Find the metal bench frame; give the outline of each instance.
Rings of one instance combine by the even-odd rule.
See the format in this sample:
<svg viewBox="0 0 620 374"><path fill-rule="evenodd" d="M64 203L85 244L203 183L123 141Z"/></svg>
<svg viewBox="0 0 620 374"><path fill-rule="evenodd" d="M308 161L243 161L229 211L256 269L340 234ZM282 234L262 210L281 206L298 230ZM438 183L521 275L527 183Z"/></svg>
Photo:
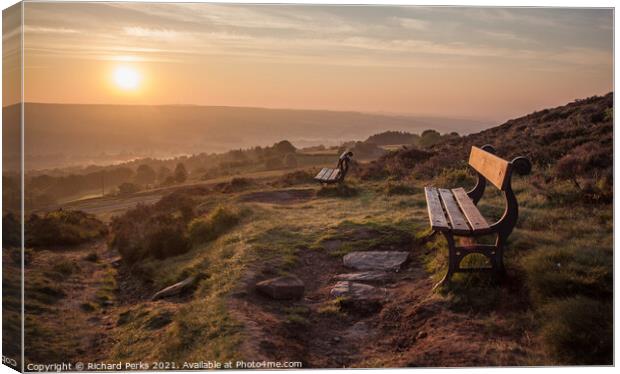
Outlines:
<svg viewBox="0 0 620 374"><path fill-rule="evenodd" d="M459 272L493 272L500 277L506 273L503 258L506 241L516 225L518 218L518 203L511 184L512 171L516 171L520 175L530 174L532 166L530 161L524 157L517 157L508 163L507 171L500 189L503 193L505 200L505 210L503 216L496 222L481 229L472 228L468 231L456 230L452 228L435 228L432 219L427 186L427 203L429 207L429 217L434 233L441 231L448 244L449 255L447 272L441 281L435 285L434 289L450 282L453 274ZM466 193L476 207L484 193L488 180L480 171L476 170L477 176L477 183L473 189ZM496 235L495 245L475 244L463 246L456 246L454 237L478 237L487 235ZM460 264L465 257L475 253L481 254L489 259L491 267L475 268L461 268ZM490 145L485 145L479 149L495 155L495 149Z"/></svg>

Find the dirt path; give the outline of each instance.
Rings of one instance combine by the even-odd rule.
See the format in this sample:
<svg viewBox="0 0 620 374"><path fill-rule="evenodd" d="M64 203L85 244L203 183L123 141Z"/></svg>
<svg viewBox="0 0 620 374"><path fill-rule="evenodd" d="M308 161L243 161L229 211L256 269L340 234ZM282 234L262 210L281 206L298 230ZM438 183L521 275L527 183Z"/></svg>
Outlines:
<svg viewBox="0 0 620 374"><path fill-rule="evenodd" d="M232 298L231 308L244 323L249 336L242 351L247 358L288 361L301 361L305 367L326 368L357 367L398 367L415 366L430 367L443 366L514 365L523 364L529 342L526 335L513 332L498 333L489 326L501 326L502 316L496 315L491 323L488 316L452 310L446 299L432 292L433 283L424 269L420 258L413 252L408 263L388 281L373 284L387 290L383 305L376 311L352 308L338 308L329 292L335 283L334 275L352 272L342 265L342 260L319 251L306 251L301 256L301 265L292 272L304 281L306 288L304 299L297 301L274 301L258 294L252 289L256 279L270 275L264 273L247 280L247 296Z"/></svg>

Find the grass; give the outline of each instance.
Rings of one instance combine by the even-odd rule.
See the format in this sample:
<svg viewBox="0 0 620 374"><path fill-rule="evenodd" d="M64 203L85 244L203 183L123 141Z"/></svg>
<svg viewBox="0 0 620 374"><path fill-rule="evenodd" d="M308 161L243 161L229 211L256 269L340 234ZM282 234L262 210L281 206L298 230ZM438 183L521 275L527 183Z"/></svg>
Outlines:
<svg viewBox="0 0 620 374"><path fill-rule="evenodd" d="M613 292L612 210L610 205L577 205L569 208L557 205L556 201L543 198L527 187L527 181L520 180L516 184L517 197L520 203L520 218L518 226L511 236L505 254L505 262L509 271L508 284L498 285L490 277L474 274L458 274L454 276L452 284L439 291L454 310L488 314L493 313L499 305L512 305L517 310L522 310L532 317L525 319L518 318L518 313L505 315L510 322L522 329L538 331L544 344L545 352L554 364L611 364L611 303ZM425 261L427 269L438 282L446 270L447 251L444 239L437 238L425 244L427 255ZM499 217L501 213L502 199L496 194L481 202L481 209L485 216Z"/></svg>
<svg viewBox="0 0 620 374"><path fill-rule="evenodd" d="M402 182L355 182L355 196L340 196L336 189L297 205L275 205L256 203L240 203L236 193L192 197L193 206L206 210L186 222L192 245L186 252L165 258L147 257L134 264L136 272L147 282L160 289L194 275L200 275L195 291L181 303L160 304L139 302L122 312L115 330L111 359L135 361L140 360L234 360L242 357L241 347L247 333L230 295L246 291L248 277L254 274L282 275L296 273L305 251L319 251L338 257L355 250L410 250L422 256L427 271L437 282L445 273L447 256L445 241L439 235L428 241L428 220L422 186L433 183L412 181ZM520 221L508 244L505 260L509 275L505 283L498 284L491 276L459 273L450 287L443 288L434 296L455 313L463 313L482 322L489 334L519 334L526 330L543 343L547 357L534 356L529 364L586 362L576 354L582 350L593 362L604 363L609 352L610 320L608 306L611 299L612 215L610 205L582 205L570 208L558 205L530 188L527 179L520 179L515 185L520 205ZM479 209L491 220L499 218L503 211L503 198L489 187ZM62 298L49 281L39 280L32 301L44 308ZM288 305L280 311L290 326L306 327L311 316L305 307ZM321 304L316 311L323 316L344 317L340 298ZM435 182L452 184L471 183L471 177L457 170L443 173ZM113 277L107 280L97 295L99 301L111 300L117 287ZM170 321L152 329L152 323L163 311ZM59 274L71 274L70 265L64 264L54 271ZM475 266L483 260L470 257L465 264Z"/></svg>

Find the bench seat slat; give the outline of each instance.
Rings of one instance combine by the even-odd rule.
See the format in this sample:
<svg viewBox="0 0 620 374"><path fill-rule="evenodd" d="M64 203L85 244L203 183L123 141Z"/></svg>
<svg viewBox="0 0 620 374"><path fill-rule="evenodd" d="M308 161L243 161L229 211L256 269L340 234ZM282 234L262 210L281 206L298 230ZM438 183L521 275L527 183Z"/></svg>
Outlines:
<svg viewBox="0 0 620 374"><path fill-rule="evenodd" d="M452 227L452 231L457 234L459 233L463 234L471 232L470 228L465 217L461 211L453 195L451 190L447 189L439 189L439 193L442 201L444 205Z"/></svg>
<svg viewBox="0 0 620 374"><path fill-rule="evenodd" d="M431 227L433 230L444 231L451 230L441 204L441 202L437 188L431 187L425 187L425 192L427 204L428 213Z"/></svg>
<svg viewBox="0 0 620 374"><path fill-rule="evenodd" d="M320 180L322 179L325 173L329 170L331 170L328 168L323 168L315 177L315 179Z"/></svg>
<svg viewBox="0 0 620 374"><path fill-rule="evenodd" d="M474 231L487 229L489 228L489 224L469 197L466 192L463 188L457 188L451 190L460 208L465 216L471 227Z"/></svg>
<svg viewBox="0 0 620 374"><path fill-rule="evenodd" d="M331 173L331 175L326 179L330 181L336 180L340 172L340 169L334 169Z"/></svg>

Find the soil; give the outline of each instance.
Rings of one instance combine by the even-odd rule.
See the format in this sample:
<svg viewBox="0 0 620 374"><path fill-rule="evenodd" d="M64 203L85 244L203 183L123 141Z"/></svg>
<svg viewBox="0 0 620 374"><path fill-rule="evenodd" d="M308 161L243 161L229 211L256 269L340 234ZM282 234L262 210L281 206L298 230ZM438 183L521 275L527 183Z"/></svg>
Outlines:
<svg viewBox="0 0 620 374"><path fill-rule="evenodd" d="M335 275L352 271L343 266L341 258L330 256L320 251L309 250L301 254L300 266L290 271L304 281L306 288L304 299L297 301L282 301L272 300L255 292L254 283L270 275L268 268L247 278L245 292L234 295L230 302L230 309L247 327L248 338L242 349L242 356L265 360L300 361L307 368L378 367L455 367L489 365L523 365L532 344L527 334L511 332L500 334L488 328L489 315L452 311L447 300L432 292L433 283L424 269L420 258L413 250L410 261L388 281L372 284L387 288L388 295L378 310L342 305L339 311L325 312L326 306L335 305L329 291L336 282ZM492 322L501 325L501 315ZM291 318L293 314L302 318Z"/></svg>

